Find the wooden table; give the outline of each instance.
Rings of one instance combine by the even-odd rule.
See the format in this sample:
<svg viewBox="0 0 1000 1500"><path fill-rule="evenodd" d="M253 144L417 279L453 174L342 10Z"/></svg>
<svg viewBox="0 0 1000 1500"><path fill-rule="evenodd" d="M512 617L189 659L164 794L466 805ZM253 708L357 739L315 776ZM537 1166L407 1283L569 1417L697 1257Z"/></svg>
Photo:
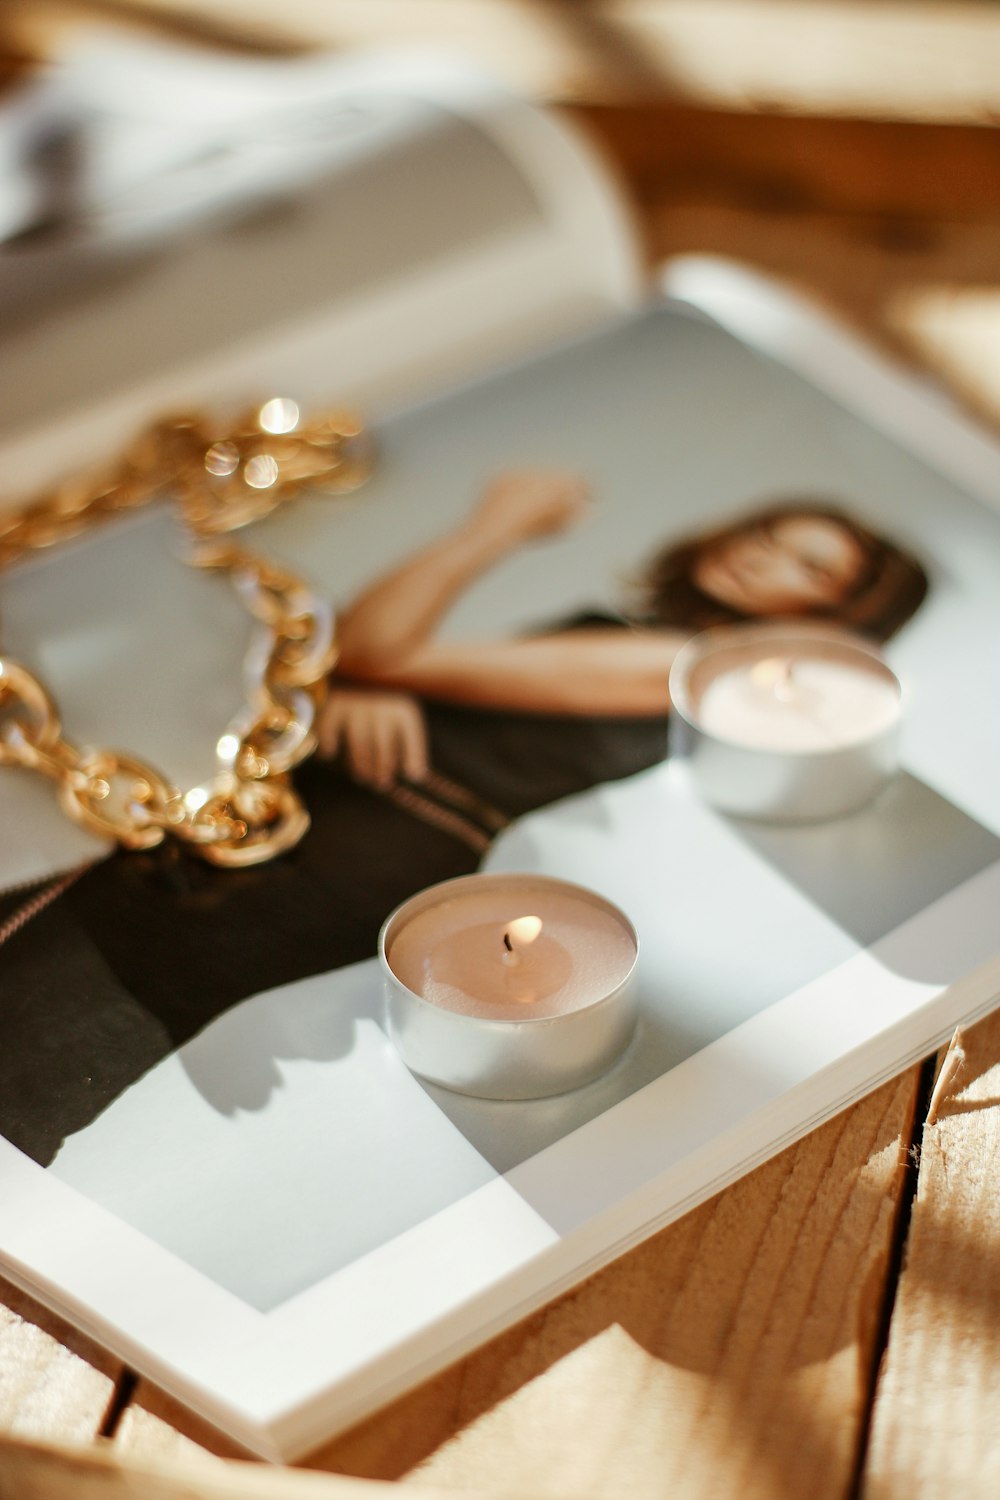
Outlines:
<svg viewBox="0 0 1000 1500"><path fill-rule="evenodd" d="M1000 1172L1000 1015L953 1043L935 1088L936 1060L913 1069L528 1320L313 1456L307 1472L225 1462L226 1444L28 1299L0 1286L0 1500L106 1497L372 1496L377 1487L332 1475L404 1481L452 1494L798 1497L936 1498L949 1483L968 1497L1000 1494ZM776 4L774 0L527 5L471 0L462 9L466 50L488 50L516 81L571 107L625 170L653 259L684 250L724 251L797 280L897 355L923 364L988 421L1000 424L1000 137L1000 10L991 5ZM391 27L454 33L456 11L441 0L262 4L220 0L178 13L170 0L149 0L140 7L202 31L242 27L242 41L302 39L351 40ZM90 9L125 11L129 0L96 0ZM679 60L672 75L661 64L668 42ZM48 8L32 4L32 27Z"/></svg>
<svg viewBox="0 0 1000 1500"><path fill-rule="evenodd" d="M1000 1427L997 1422L1000 1215L995 1166L1000 1139L1000 1017L995 1015L953 1045L931 1105L932 1066L911 1070L561 1299L315 1455L311 1469L407 1481L444 1493L544 1496L835 1497L863 1493L870 1500L938 1495L949 1480L969 1495L995 1496L1000 1475ZM249 1495L366 1500L371 1485L218 1461L225 1445L36 1306L7 1287L0 1306L0 1430L64 1448L0 1447L1 1500L130 1495L210 1500Z"/></svg>

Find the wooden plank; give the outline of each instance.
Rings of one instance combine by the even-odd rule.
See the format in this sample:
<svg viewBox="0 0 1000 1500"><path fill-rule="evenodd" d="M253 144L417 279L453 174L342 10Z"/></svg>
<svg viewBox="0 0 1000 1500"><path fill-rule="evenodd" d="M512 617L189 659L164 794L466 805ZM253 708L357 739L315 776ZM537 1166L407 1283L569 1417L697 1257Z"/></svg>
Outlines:
<svg viewBox="0 0 1000 1500"><path fill-rule="evenodd" d="M128 1462L112 1451L34 1445L0 1438L0 1500L398 1500L398 1489L370 1482L243 1462L207 1466L175 1461ZM461 1493L436 1491L441 1500L462 1500Z"/></svg>
<svg viewBox="0 0 1000 1500"><path fill-rule="evenodd" d="M571 116L596 136L627 182L641 215L683 202L717 203L750 212L817 213L890 221L935 219L1000 225L1000 131L962 124L903 123L775 113L736 113L665 102L621 105L590 104L572 107Z"/></svg>
<svg viewBox="0 0 1000 1500"><path fill-rule="evenodd" d="M0 1432L63 1441L90 1441L99 1433L113 1399L121 1368L118 1362L0 1277Z"/></svg>
<svg viewBox="0 0 1000 1500"><path fill-rule="evenodd" d="M843 1495L853 1473L902 1184L901 1152L907 1143L918 1075L913 1071L847 1112L531 1318L314 1455L310 1465L349 1474L391 1479L408 1473L413 1482L551 1495L666 1494L672 1497L810 1495L814 1500Z"/></svg>
<svg viewBox="0 0 1000 1500"><path fill-rule="evenodd" d="M694 0L605 0L580 8L594 12L645 60L647 74L654 69L674 95L742 112L758 108L886 119L984 120L993 117L997 101L1000 21L994 4L895 0ZM595 36L593 67L599 69L600 38Z"/></svg>
<svg viewBox="0 0 1000 1500"><path fill-rule="evenodd" d="M866 1500L926 1500L956 1490L967 1500L992 1500L1000 1491L1000 1303L1000 1196L997 1185L997 1164L1000 1159L1000 1016L998 1012L960 1037L950 1051L951 1076L923 1132L918 1185L883 1375L879 1383L863 1493Z"/></svg>
<svg viewBox="0 0 1000 1500"><path fill-rule="evenodd" d="M991 275L984 272L981 285L969 287L953 283L900 287L889 297L885 311L886 327L909 353L940 375L942 381L985 421L1000 429L1000 243L993 246L995 272Z"/></svg>
<svg viewBox="0 0 1000 1500"><path fill-rule="evenodd" d="M191 38L257 48L440 45L491 69L515 88L549 100L619 101L671 97L742 112L759 108L886 119L988 121L1000 110L1000 12L986 0L942 0L905 3L895 0L609 0L393 0L197 0L5 0L10 24L18 23L20 37L38 39L58 20L75 15L153 20Z"/></svg>

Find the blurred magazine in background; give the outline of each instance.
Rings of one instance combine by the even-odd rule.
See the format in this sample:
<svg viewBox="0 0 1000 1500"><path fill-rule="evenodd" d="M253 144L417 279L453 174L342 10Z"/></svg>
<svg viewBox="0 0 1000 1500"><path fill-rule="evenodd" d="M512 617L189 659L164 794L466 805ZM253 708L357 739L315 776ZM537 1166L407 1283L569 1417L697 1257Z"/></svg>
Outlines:
<svg viewBox="0 0 1000 1500"><path fill-rule="evenodd" d="M642 279L622 197L574 135L456 62L432 57L333 58L270 62L215 56L97 33L9 100L0 123L9 172L0 209L0 322L9 377L0 435L27 455L56 416L69 426L75 448L52 461L77 465L116 448L131 425L174 404L255 399L269 382L290 380L303 400L407 398L524 352L636 300ZM28 458L9 478L14 491L45 477Z"/></svg>

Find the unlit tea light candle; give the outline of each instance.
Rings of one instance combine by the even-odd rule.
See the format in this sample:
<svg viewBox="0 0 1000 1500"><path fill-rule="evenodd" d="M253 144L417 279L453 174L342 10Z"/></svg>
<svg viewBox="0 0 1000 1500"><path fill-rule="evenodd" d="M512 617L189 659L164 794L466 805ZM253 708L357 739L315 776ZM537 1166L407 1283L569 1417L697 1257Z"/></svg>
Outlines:
<svg viewBox="0 0 1000 1500"><path fill-rule="evenodd" d="M636 1017L635 972L638 944L633 926L619 909L587 889L541 875L474 875L442 883L404 903L386 922L379 941L390 1036L411 1071L455 1090L490 1098L525 1099L563 1092L593 1079L611 1065L629 1042Z"/></svg>
<svg viewBox="0 0 1000 1500"><path fill-rule="evenodd" d="M669 682L674 717L672 749L686 758L692 775L705 800L729 812L778 821L802 821L828 818L852 811L868 802L896 769L902 698L900 684L876 648L861 639L828 627L798 623L720 628L696 637L678 653Z"/></svg>

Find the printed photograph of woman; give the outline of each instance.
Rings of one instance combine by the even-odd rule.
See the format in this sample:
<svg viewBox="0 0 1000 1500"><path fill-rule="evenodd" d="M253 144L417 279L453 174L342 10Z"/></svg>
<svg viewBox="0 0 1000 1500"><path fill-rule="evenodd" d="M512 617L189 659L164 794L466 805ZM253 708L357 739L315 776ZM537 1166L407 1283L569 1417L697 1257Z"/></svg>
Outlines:
<svg viewBox="0 0 1000 1500"><path fill-rule="evenodd" d="M370 957L382 920L400 901L431 883L475 870L495 835L526 813L658 764L667 750L667 674L675 651L692 632L719 621L808 614L883 638L900 627L921 602L927 583L920 563L837 508L792 496L765 504L699 536L668 543L641 564L621 614L596 610L508 639L444 641L436 631L476 578L534 544L558 546L563 535L586 520L593 502L583 476L533 468L493 478L462 523L363 587L339 614L340 653L321 723L319 754L296 776L313 822L301 846L271 865L222 873L168 845L145 853L119 853L94 865L0 949L5 1001L0 1020L0 1133L43 1164L148 1069L237 1002L259 992Z"/></svg>
<svg viewBox="0 0 1000 1500"><path fill-rule="evenodd" d="M380 786L397 777L420 781L432 770L418 700L426 699L494 712L624 719L621 739L644 738L640 720L662 718L668 710L665 686L673 656L689 635L715 625L792 616L821 619L884 642L917 610L927 590L927 576L917 560L840 509L808 498L786 498L742 514L725 527L666 546L647 561L620 616L584 616L519 639L444 643L435 634L444 616L476 578L524 546L559 534L586 520L591 503L583 477L566 473L523 470L496 478L461 526L379 578L343 611L338 622L340 654L321 728L321 753L328 759L340 754L358 778Z"/></svg>

